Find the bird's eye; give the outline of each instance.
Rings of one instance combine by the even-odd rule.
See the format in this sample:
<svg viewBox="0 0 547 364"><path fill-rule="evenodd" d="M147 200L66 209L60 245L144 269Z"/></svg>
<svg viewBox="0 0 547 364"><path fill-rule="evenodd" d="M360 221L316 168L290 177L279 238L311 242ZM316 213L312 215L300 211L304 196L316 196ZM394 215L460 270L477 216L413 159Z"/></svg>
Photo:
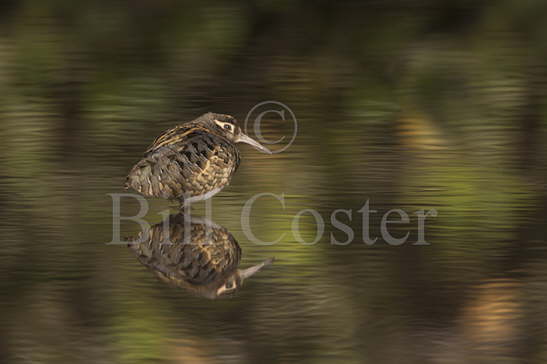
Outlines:
<svg viewBox="0 0 547 364"><path fill-rule="evenodd" d="M214 120L218 127L233 133L234 131L234 125L228 122L218 121L220 120Z"/></svg>

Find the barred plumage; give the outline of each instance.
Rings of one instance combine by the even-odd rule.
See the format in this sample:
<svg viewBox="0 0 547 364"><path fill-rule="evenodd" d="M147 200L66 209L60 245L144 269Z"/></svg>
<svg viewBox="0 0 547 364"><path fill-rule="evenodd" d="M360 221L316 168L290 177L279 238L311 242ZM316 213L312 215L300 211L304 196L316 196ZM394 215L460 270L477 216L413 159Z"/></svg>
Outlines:
<svg viewBox="0 0 547 364"><path fill-rule="evenodd" d="M249 277L266 265L271 264L272 258L252 267L242 270L237 269L241 259L241 250L239 244L228 230L207 220L194 218L186 220L183 214L169 216L164 222L154 225L151 229L140 234L137 238L138 243L129 244L140 262L155 273L162 280L171 285L189 290L195 294L209 298L213 298L235 292L242 284L243 280ZM167 229L163 224L169 224Z"/></svg>
<svg viewBox="0 0 547 364"><path fill-rule="evenodd" d="M228 115L208 113L188 123L177 126L162 133L145 152L144 157L132 169L127 178L125 187L134 189L145 196L179 200L183 203L191 202L211 197L227 185L240 164L240 155L235 143L244 142L252 145L256 148L267 153L272 153L264 147L241 132L236 120Z"/></svg>

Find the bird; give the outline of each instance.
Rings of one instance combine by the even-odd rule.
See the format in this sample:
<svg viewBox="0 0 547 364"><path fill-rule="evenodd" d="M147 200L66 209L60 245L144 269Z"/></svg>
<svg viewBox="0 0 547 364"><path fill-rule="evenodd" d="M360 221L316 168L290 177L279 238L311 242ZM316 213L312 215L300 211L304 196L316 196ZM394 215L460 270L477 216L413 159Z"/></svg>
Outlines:
<svg viewBox="0 0 547 364"><path fill-rule="evenodd" d="M263 153L272 154L270 150L243 133L236 119L230 115L208 112L189 122L174 127L165 131L157 137L145 152L141 160L136 163L130 171L126 179L125 185L126 189L132 188L146 197L157 197L180 202L183 207L194 202L211 198L229 184L240 163L240 153L235 143L247 143Z"/></svg>
<svg viewBox="0 0 547 364"><path fill-rule="evenodd" d="M273 262L274 258L270 258L258 264L245 269L237 269L241 259L242 251L237 241L227 229L209 220L179 213L168 216L165 220L143 231L134 239L128 245L141 263L154 273L162 281L172 286L182 288L198 296L210 299L231 296L242 287L243 281Z"/></svg>

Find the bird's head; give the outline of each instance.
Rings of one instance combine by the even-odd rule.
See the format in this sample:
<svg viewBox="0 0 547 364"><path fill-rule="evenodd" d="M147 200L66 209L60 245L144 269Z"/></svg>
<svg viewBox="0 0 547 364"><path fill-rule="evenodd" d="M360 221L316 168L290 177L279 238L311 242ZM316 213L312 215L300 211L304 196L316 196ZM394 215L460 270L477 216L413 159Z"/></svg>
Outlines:
<svg viewBox="0 0 547 364"><path fill-rule="evenodd" d="M201 118L204 124L216 134L221 136L235 143L247 143L263 153L272 154L270 150L255 140L244 134L235 118L229 115L213 113L204 114Z"/></svg>
<svg viewBox="0 0 547 364"><path fill-rule="evenodd" d="M216 291L216 297L225 296L229 296L237 291L243 284L244 280L251 277L258 272L263 268L273 263L274 258L272 257L254 266L244 269L238 269L226 279L220 287Z"/></svg>

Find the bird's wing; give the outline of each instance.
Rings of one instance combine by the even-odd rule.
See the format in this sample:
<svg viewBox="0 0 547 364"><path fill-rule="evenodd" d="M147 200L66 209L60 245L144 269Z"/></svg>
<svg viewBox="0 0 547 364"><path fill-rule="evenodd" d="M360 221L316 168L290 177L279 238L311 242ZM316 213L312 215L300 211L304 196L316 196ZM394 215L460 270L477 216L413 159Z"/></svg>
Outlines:
<svg viewBox="0 0 547 364"><path fill-rule="evenodd" d="M173 145L177 143L183 142L187 139L197 134L202 133L207 133L207 130L201 126L191 122L176 126L165 131L157 137L154 141L145 152L144 155L146 156L165 146Z"/></svg>
<svg viewBox="0 0 547 364"><path fill-rule="evenodd" d="M167 131L159 137L147 151L144 158L135 165L127 177L126 187L131 187L144 195L172 199L177 199L189 194L196 195L210 191L218 185L226 185L239 165L239 153L236 147L227 140L197 127L188 129L176 128Z"/></svg>

